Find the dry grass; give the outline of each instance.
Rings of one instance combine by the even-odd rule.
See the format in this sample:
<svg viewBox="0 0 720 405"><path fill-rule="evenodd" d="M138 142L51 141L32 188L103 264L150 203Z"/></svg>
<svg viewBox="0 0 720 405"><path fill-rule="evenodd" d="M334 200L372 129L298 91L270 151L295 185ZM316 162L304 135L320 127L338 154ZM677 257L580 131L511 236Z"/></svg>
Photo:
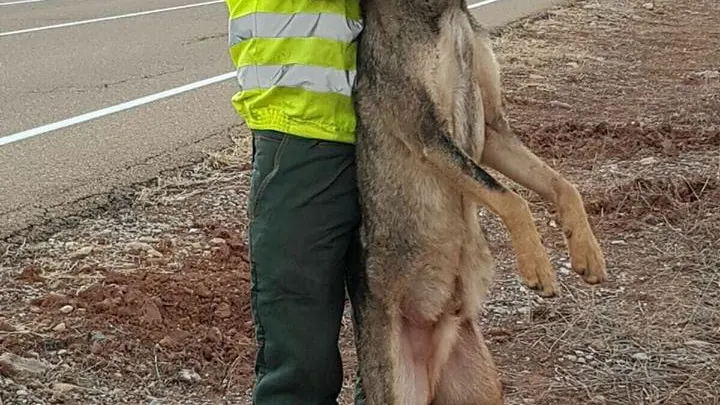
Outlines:
<svg viewBox="0 0 720 405"><path fill-rule="evenodd" d="M166 205L183 201L194 196L204 193L210 190L214 191L233 188L237 188L237 183L244 177L251 168L251 138L246 130L242 132L231 132L231 147L217 151L206 153L206 158L199 164L189 169L179 173L174 177L158 178L155 184L143 188L137 193L136 202L142 204L157 204Z"/></svg>
<svg viewBox="0 0 720 405"><path fill-rule="evenodd" d="M495 348L496 353L518 350L533 360L523 365L544 377L536 384L512 383L513 388L523 395L538 390L541 394L533 397L540 403L573 403L585 398L597 403L618 404L642 403L647 404L712 404L720 398L720 315L718 296L720 259L716 252L702 251L689 251L689 246L678 247L674 242L656 241L649 235L624 248L635 258L629 263L614 261L613 271L616 279L610 286L598 289L589 289L572 281L564 283L563 297L534 308L526 326L513 330L511 339ZM520 375L513 376L513 362L500 362L509 372L508 379L526 382ZM704 242L702 235L685 243ZM542 370L531 363L538 362L551 370ZM700 257L706 257L704 262L692 263ZM625 275L624 280L617 280L618 275ZM659 252L672 257L659 257ZM659 245L663 242L673 246Z"/></svg>
<svg viewBox="0 0 720 405"><path fill-rule="evenodd" d="M714 0L687 2L655 1L653 10L644 9L642 0L581 1L503 30L495 42L504 58L504 76L513 126L535 151L579 185L609 263L610 281L599 287L587 287L569 270L565 246L553 218L553 208L525 190L562 284L562 294L556 299L542 299L520 286L505 228L490 214L481 215L498 266L497 279L481 322L505 382L508 404L613 404L720 405L720 116L720 76L718 68L720 5ZM26 389L37 403L50 403L52 382L69 382L87 388L66 400L90 404L148 403L159 397L170 403L247 403L253 354L246 298L247 275L242 272L245 204L249 185L250 137L238 134L231 149L209 155L204 162L139 191L134 207L87 220L46 240L7 245L0 253L0 350L52 360L59 368L41 378L0 378L0 397L6 404L16 400L15 390ZM159 311L175 328L192 331L202 339L217 339L215 328L230 339L207 350L195 341L178 351L157 345L168 329L141 324L137 316L78 310L98 304L88 292L113 292L113 286L141 291L141 304L157 298ZM346 317L340 341L346 368L341 404L351 404L355 364L351 325ZM200 280L211 282L217 299L190 301ZM204 379L194 385L176 381L177 372L185 367L199 369ZM232 322L217 320L213 315L224 299L240 312ZM162 255L126 250L127 243L144 240ZM79 309L68 316L56 311L67 298ZM98 352L92 340L100 333L113 344ZM196 315L188 320L178 315L189 301ZM219 235L235 242L223 247L210 244ZM92 245L92 253L77 257L78 250ZM60 321L68 324L65 332L52 330Z"/></svg>

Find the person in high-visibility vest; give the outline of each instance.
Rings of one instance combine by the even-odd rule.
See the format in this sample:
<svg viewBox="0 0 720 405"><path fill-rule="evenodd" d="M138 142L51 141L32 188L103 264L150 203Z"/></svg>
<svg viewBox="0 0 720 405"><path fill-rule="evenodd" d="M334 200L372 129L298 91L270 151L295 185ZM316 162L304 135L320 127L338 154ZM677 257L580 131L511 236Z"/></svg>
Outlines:
<svg viewBox="0 0 720 405"><path fill-rule="evenodd" d="M237 71L239 88L231 103L253 134L253 165L248 205L252 290L251 300L258 348L255 364L254 405L335 405L342 385L343 373L338 345L346 286L359 270L359 229L360 217L355 165L355 114L350 95L355 78L357 38L363 28L358 0L226 0L229 14L229 53ZM362 389L357 388L357 403L363 403Z"/></svg>

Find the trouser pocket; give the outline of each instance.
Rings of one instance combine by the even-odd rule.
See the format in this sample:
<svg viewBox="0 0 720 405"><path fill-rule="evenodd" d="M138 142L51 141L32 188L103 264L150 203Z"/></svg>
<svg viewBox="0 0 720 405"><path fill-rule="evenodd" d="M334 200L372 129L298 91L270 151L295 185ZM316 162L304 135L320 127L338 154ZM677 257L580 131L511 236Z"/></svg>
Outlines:
<svg viewBox="0 0 720 405"><path fill-rule="evenodd" d="M278 172L284 148L287 141L287 135L272 131L255 131L253 134L253 152L252 159L253 169L247 207L247 214L251 222L253 221L258 203L261 199L267 185Z"/></svg>

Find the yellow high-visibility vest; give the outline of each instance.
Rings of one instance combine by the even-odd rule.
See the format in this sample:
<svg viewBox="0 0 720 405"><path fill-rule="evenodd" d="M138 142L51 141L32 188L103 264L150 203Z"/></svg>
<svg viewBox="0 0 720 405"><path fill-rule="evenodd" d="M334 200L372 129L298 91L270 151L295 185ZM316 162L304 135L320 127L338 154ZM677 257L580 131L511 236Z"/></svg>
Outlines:
<svg viewBox="0 0 720 405"><path fill-rule="evenodd" d="M229 53L237 71L237 78L240 89L232 98L232 105L251 129L273 130L310 138L348 143L355 143L355 115L351 95L356 73L356 40L362 29L359 0L226 0L229 14Z"/></svg>

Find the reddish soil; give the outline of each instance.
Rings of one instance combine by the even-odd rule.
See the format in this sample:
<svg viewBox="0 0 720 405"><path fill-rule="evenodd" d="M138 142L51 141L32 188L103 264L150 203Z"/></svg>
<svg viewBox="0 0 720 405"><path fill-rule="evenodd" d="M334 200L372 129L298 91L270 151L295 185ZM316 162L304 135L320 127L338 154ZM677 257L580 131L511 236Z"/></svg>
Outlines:
<svg viewBox="0 0 720 405"><path fill-rule="evenodd" d="M716 0L635 2L627 0L592 1L587 0L508 27L497 38L512 125L528 146L578 185L608 262L610 278L603 286L589 287L563 266L568 257L561 233L553 223L554 208L525 190L551 256L560 273L562 292L557 299L542 300L520 287L506 230L493 216L485 216L482 222L498 265L497 280L482 323L505 384L508 404L562 405L613 404L717 405L720 397L720 68L720 4ZM245 136L238 147L155 187L141 190L137 207L86 221L47 240L0 246L0 351L46 360L57 366L42 376L21 377L0 366L0 404L61 402L90 404L149 403L160 397L168 403L249 403L246 390L252 385L255 348L249 294L251 286L244 240L249 147ZM350 404L355 362L349 319L345 319L341 343L347 372L341 403ZM51 384L60 381L84 387L69 393L61 393ZM184 378L183 370L197 372L197 378ZM144 240L147 245L128 249L129 244Z"/></svg>
<svg viewBox="0 0 720 405"><path fill-rule="evenodd" d="M2 351L27 350L29 344L44 353L67 350L83 363L91 363L108 371L134 373L141 379L152 377L169 384L178 383L178 373L184 369L194 370L208 383L205 387L209 395L222 395L231 383L235 389L247 388L252 379L254 352L253 328L249 297L250 277L247 250L239 232L206 225L207 236L225 240L204 257L192 256L184 260L180 267L171 271L150 268L140 261L138 271L123 273L93 265L76 272L77 276L91 273L103 276L99 282L76 290L76 294L51 292L31 301L29 310L37 314L36 323L53 326L62 321L72 326L49 337L44 335L27 336L22 334L0 336ZM36 265L28 265L16 279L24 283L47 283ZM167 241L160 250L166 255L173 255L173 249ZM135 364L127 367L121 359L139 359ZM72 305L73 313L63 314L61 309ZM3 323L5 329L14 328L8 323Z"/></svg>
<svg viewBox="0 0 720 405"><path fill-rule="evenodd" d="M581 123L571 121L533 127L525 127L518 134L534 152L548 159L570 159L574 161L585 160L589 162L607 160L627 160L639 156L658 155L672 157L684 152L703 151L720 147L720 127L693 129L673 126L667 123L657 126L645 126L635 123L610 124L606 122L594 123Z"/></svg>

